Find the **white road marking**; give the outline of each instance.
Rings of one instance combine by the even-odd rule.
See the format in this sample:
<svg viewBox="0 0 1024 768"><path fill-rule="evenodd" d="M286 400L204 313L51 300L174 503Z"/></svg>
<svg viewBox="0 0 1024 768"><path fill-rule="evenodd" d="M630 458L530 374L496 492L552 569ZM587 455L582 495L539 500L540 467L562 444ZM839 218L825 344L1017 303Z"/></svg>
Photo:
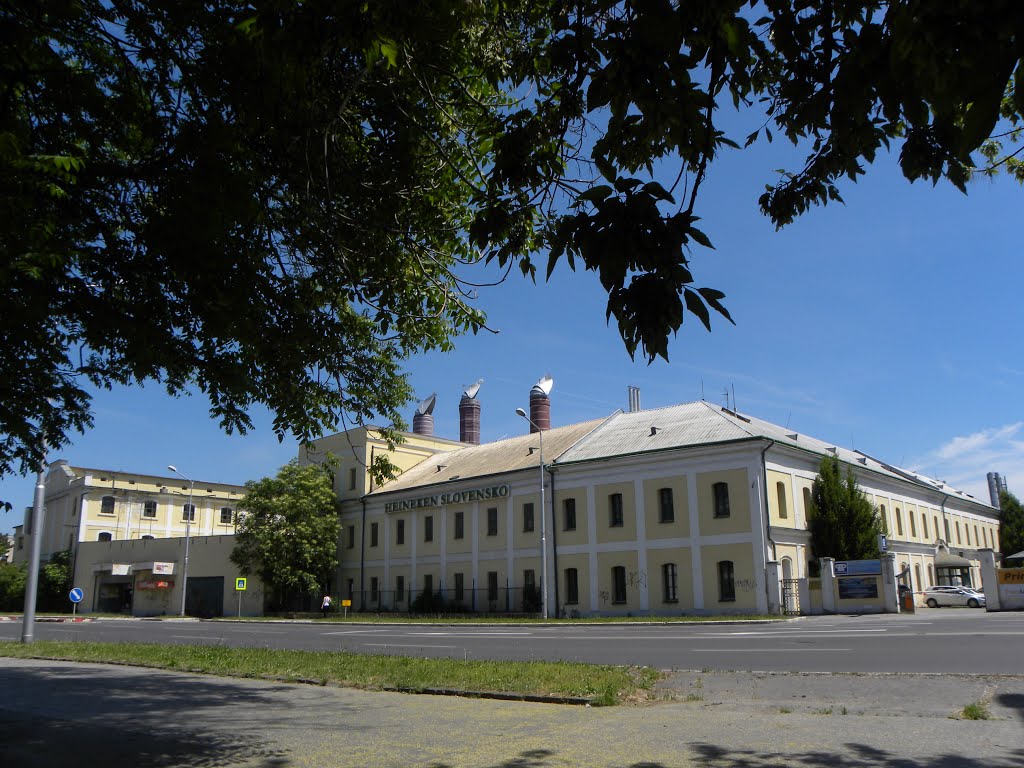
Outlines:
<svg viewBox="0 0 1024 768"><path fill-rule="evenodd" d="M366 643L361 644L367 647L380 647L389 648L394 647L399 648L403 647L416 648L433 648L454 649L458 646L450 645L439 645L417 644L405 644L383 643Z"/></svg>
<svg viewBox="0 0 1024 768"><path fill-rule="evenodd" d="M413 632L403 633L407 636L427 636L460 637L466 637L470 638L487 636L506 637L528 637L533 635L529 632L468 632L463 631L459 632Z"/></svg>
<svg viewBox="0 0 1024 768"><path fill-rule="evenodd" d="M815 650L826 651L830 653L840 650L843 651L850 651L854 648L687 648L687 652L700 653L803 653L806 651Z"/></svg>
<svg viewBox="0 0 1024 768"><path fill-rule="evenodd" d="M323 636L336 635L357 635L374 634L388 631L389 630L377 629L369 629L365 630L353 630L330 632L324 632L318 633Z"/></svg>

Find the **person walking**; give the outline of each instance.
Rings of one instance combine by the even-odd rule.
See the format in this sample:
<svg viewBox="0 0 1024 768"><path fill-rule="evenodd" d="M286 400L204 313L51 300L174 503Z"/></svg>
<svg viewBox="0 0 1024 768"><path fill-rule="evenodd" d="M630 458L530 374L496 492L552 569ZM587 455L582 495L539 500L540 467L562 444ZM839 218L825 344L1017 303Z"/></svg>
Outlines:
<svg viewBox="0 0 1024 768"><path fill-rule="evenodd" d="M322 617L326 619L331 606L331 597L328 595L324 595L322 603L321 608L323 615Z"/></svg>

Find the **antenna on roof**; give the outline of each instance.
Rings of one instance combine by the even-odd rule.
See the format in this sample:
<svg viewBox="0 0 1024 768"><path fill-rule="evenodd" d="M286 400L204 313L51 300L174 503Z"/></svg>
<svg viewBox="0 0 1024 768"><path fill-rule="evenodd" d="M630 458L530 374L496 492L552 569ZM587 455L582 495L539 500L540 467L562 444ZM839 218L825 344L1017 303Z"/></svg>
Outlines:
<svg viewBox="0 0 1024 768"><path fill-rule="evenodd" d="M704 385L702 377L700 380L701 402L705 400Z"/></svg>
<svg viewBox="0 0 1024 768"><path fill-rule="evenodd" d="M732 409L734 412L738 412L738 410L736 406L735 389L734 383L732 386Z"/></svg>
<svg viewBox="0 0 1024 768"><path fill-rule="evenodd" d="M725 399L725 406L726 410L730 410L729 399L729 391L727 386L723 391L722 394Z"/></svg>

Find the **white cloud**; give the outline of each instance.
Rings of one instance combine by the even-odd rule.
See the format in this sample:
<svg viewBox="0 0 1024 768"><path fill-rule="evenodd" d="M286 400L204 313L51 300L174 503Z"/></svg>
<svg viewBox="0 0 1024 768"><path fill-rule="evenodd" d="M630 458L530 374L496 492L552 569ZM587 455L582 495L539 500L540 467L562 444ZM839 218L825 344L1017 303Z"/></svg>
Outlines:
<svg viewBox="0 0 1024 768"><path fill-rule="evenodd" d="M980 431L966 436L956 436L913 463L923 474L943 480L950 485L966 492L987 503L989 498L986 476L988 472L998 472L1007 479L1008 489L1021 496L1024 491L1024 421Z"/></svg>

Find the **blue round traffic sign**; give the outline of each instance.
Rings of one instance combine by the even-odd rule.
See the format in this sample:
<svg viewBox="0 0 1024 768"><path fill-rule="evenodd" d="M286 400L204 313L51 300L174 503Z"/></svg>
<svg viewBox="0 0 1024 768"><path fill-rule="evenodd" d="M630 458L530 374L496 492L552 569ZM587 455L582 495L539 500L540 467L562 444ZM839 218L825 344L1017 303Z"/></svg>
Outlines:
<svg viewBox="0 0 1024 768"><path fill-rule="evenodd" d="M82 589L76 587L71 590L69 594L70 601L77 604L82 601L84 594Z"/></svg>

